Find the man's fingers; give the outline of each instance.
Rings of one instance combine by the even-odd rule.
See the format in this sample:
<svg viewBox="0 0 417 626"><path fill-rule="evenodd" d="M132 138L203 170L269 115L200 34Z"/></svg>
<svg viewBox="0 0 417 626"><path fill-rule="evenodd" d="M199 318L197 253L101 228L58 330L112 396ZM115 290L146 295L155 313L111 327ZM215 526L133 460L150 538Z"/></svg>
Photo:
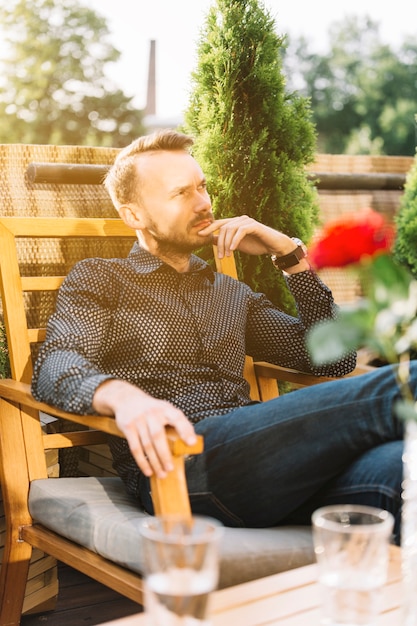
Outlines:
<svg viewBox="0 0 417 626"><path fill-rule="evenodd" d="M159 477L165 477L174 467L166 433L166 426L170 425L175 429L181 439L188 445L193 445L197 441L193 426L182 412L169 402L158 400L149 396L142 395L139 401L135 398L116 413L116 421L126 437L131 452L138 466L145 475L150 476L154 473Z"/></svg>
<svg viewBox="0 0 417 626"><path fill-rule="evenodd" d="M178 412L178 413L168 420L168 424L173 427L174 427L180 438L188 445L193 445L197 442L197 437L193 425L189 421L182 413Z"/></svg>
<svg viewBox="0 0 417 626"><path fill-rule="evenodd" d="M199 232L205 235L216 232L216 242L219 258L225 256L229 256L237 249L245 237L254 233L260 225L254 219L245 215L233 218L227 218L219 220L215 220L211 225Z"/></svg>
<svg viewBox="0 0 417 626"><path fill-rule="evenodd" d="M125 432L126 437L129 448L134 459L138 466L145 476L150 477L153 473L153 469L147 458L143 449L136 429L132 429Z"/></svg>

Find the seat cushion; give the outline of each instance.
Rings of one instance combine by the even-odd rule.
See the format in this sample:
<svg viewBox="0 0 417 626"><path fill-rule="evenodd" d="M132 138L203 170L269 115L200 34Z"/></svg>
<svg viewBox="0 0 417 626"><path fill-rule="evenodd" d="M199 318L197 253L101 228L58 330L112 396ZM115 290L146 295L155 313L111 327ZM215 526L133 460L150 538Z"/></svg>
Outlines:
<svg viewBox="0 0 417 626"><path fill-rule="evenodd" d="M141 509L136 501L128 495L120 477L81 477L73 478L44 479L33 481L30 492L29 505L34 521L122 566L140 573L143 565L139 539L139 525L148 514ZM222 542L219 588L222 588L315 562L310 527L290 527L259 529L226 528Z"/></svg>

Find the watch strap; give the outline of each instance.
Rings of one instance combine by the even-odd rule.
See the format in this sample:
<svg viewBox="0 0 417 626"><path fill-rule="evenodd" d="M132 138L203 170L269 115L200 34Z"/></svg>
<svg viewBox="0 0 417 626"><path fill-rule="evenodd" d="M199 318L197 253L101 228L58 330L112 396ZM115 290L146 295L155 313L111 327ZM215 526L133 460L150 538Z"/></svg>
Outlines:
<svg viewBox="0 0 417 626"><path fill-rule="evenodd" d="M275 267L281 270L285 270L298 264L301 260L307 256L306 250L304 245L302 241L297 238L292 238L294 242L298 244L296 248L291 252L287 254L282 256L272 255L271 259Z"/></svg>

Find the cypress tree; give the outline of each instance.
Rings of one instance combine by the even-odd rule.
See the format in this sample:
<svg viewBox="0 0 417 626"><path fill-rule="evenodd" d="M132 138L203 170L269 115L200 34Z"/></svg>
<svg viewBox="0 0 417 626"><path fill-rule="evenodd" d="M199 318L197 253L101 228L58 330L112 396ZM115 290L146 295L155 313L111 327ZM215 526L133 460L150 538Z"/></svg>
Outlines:
<svg viewBox="0 0 417 626"><path fill-rule="evenodd" d="M276 34L274 21L267 10L256 0L217 0L207 14L197 47L197 66L191 77L192 87L188 109L185 113L185 131L193 135L196 141L193 153L205 172L216 218L221 218L244 214L292 236L299 237L308 243L318 219L318 199L316 190L306 177L305 165L315 159L316 136L308 100L294 93L287 93L282 67L282 53L285 48L285 38ZM273 267L269 257L237 256L239 277L254 289L262 292L284 309L293 311L293 303L281 277Z"/></svg>
<svg viewBox="0 0 417 626"><path fill-rule="evenodd" d="M407 176L404 188L404 193L401 198L399 207L396 218L397 234L394 249L394 254L397 261L409 269L412 275L417 279L417 248L416 244L417 240L417 153L413 164Z"/></svg>

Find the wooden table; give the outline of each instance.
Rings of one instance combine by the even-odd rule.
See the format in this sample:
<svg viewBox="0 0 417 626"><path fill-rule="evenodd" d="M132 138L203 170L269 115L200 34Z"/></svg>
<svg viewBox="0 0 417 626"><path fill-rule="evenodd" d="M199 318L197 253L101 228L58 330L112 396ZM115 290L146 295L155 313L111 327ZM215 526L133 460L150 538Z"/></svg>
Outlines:
<svg viewBox="0 0 417 626"><path fill-rule="evenodd" d="M320 597L317 580L317 565L310 565L242 584L215 592L212 597L212 626L230 626L234 624L245 626L275 625L280 626L320 626ZM382 611L378 621L378 626L391 626L401 624L400 604L402 595L400 549L392 546L388 581L384 590ZM149 626L146 615L142 613L106 623L106 626Z"/></svg>

